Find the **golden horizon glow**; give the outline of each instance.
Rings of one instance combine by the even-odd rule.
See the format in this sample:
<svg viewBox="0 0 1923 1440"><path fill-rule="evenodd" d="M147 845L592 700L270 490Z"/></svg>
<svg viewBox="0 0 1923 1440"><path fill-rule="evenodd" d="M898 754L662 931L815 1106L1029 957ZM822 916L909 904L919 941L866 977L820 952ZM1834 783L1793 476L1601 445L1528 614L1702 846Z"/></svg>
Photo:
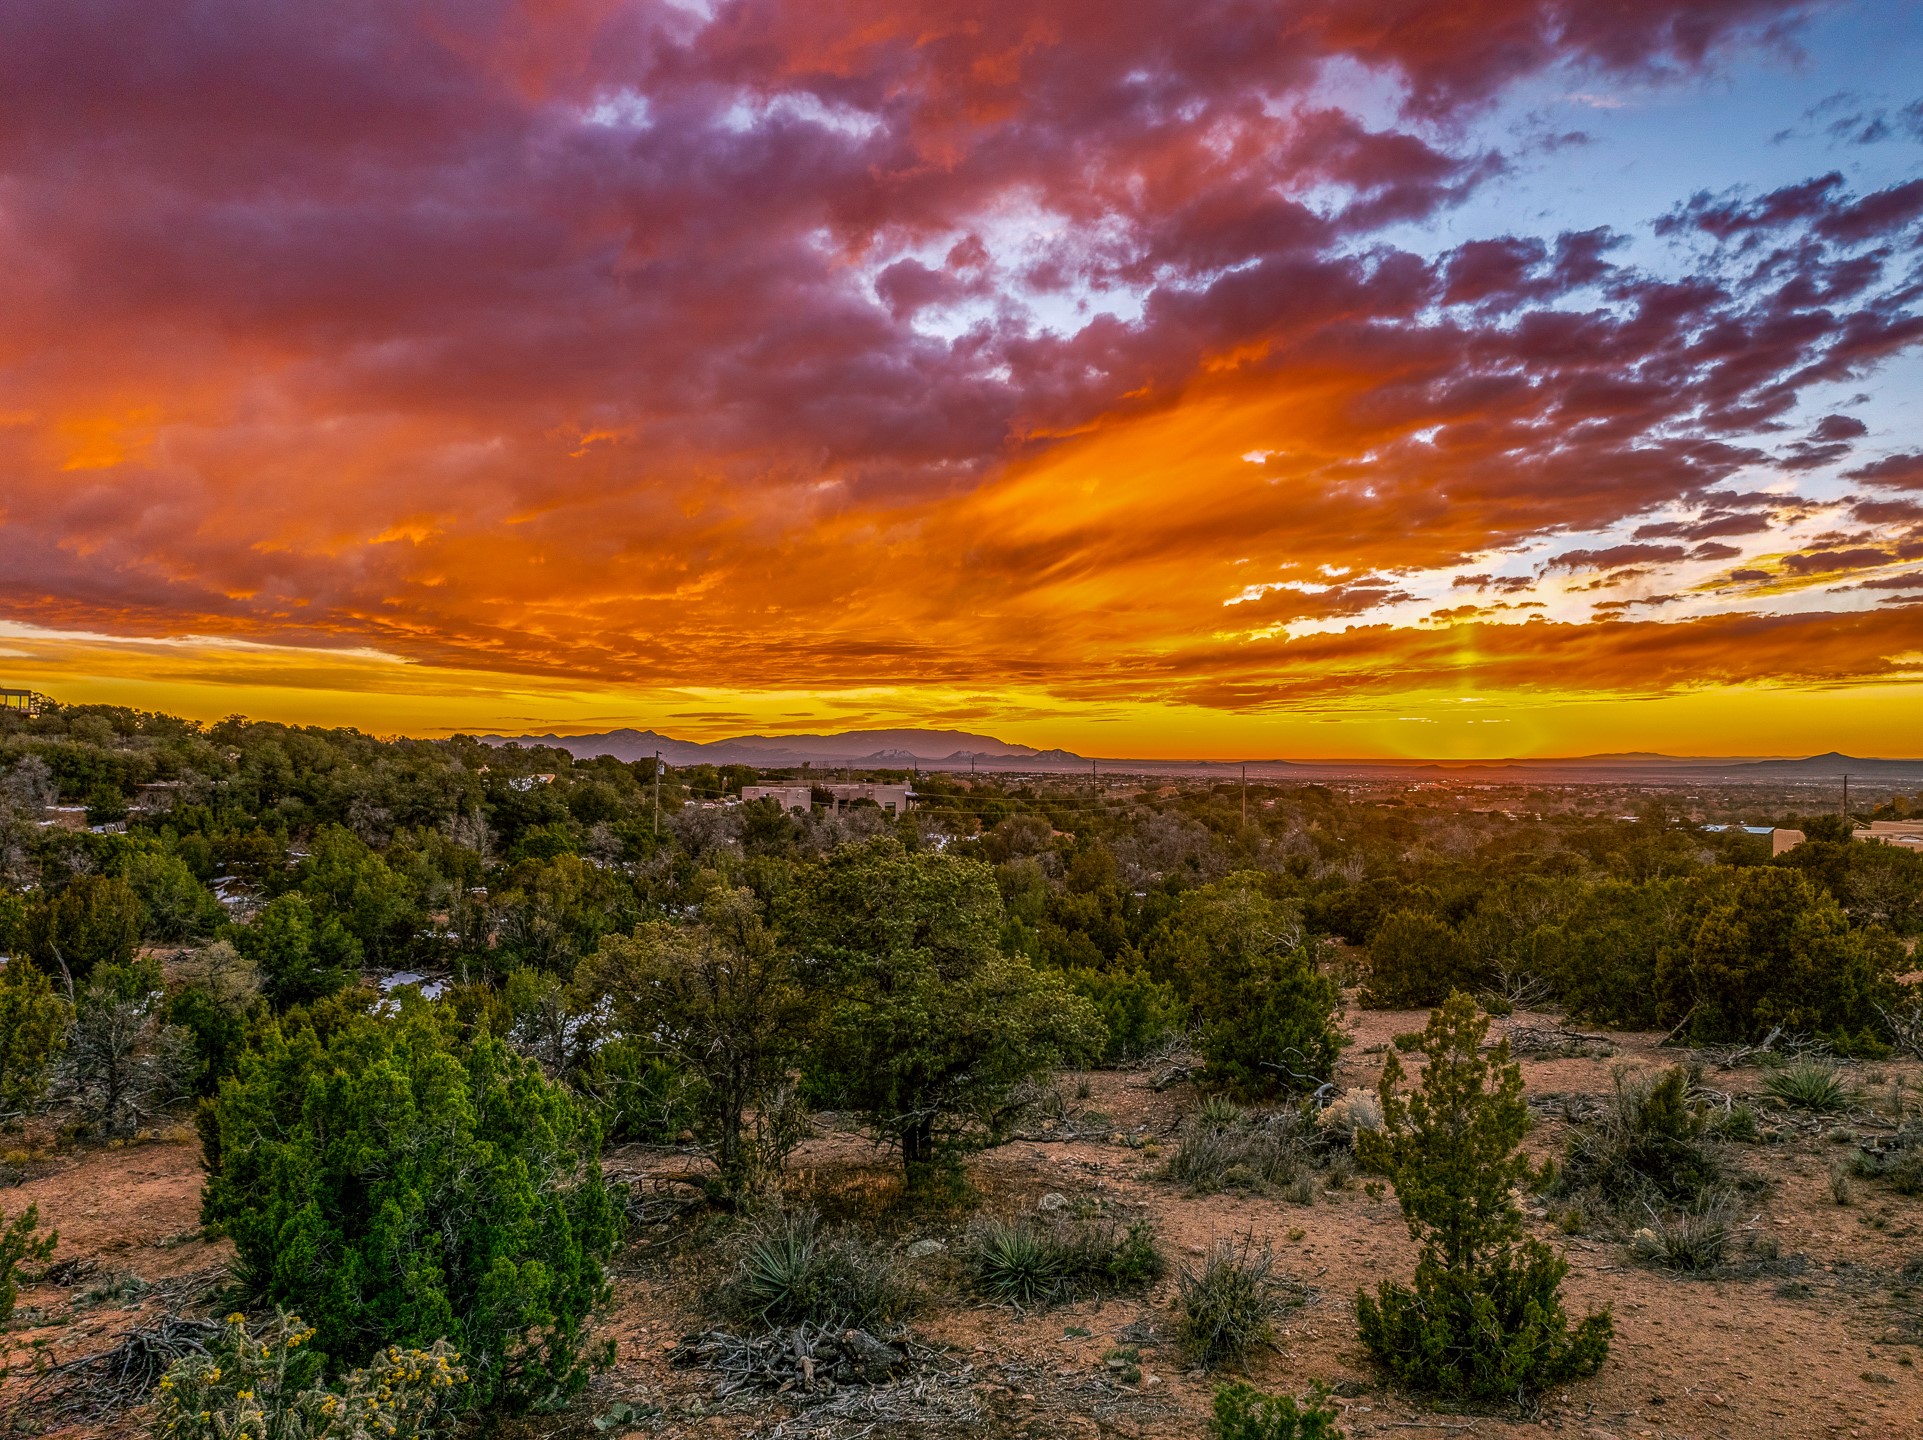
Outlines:
<svg viewBox="0 0 1923 1440"><path fill-rule="evenodd" d="M1435 695L1399 696L1392 706L1371 712L1291 716L1229 714L1197 706L1105 704L1064 708L1044 691L890 690L770 693L688 688L650 693L415 664L373 654L228 642L216 646L95 636L45 636L17 625L0 632L0 664L10 685L36 689L66 703L123 705L211 723L227 716L439 739L455 734L590 734L622 728L650 729L687 741L711 741L748 733L795 734L902 726L967 730L1010 742L1123 760L1470 760L1570 758L1628 751L1755 757L1841 752L1886 758L1921 758L1913 715L1923 702L1923 678L1902 684L1759 692L1755 686L1719 686L1643 700ZM1702 747L1705 734L1721 736L1721 745Z"/></svg>

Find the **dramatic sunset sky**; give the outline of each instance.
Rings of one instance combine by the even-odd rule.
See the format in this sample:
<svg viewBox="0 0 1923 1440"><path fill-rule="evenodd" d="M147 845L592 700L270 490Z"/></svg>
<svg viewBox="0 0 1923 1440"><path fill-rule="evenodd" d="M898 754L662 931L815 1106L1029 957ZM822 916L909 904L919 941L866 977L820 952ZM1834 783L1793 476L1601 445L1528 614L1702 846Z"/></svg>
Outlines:
<svg viewBox="0 0 1923 1440"><path fill-rule="evenodd" d="M975 0L21 0L0 7L0 684L216 718L230 712L414 733L649 725L684 737L925 722L1129 756L1535 755L1598 752L1923 754L1923 7L1910 0Z"/></svg>

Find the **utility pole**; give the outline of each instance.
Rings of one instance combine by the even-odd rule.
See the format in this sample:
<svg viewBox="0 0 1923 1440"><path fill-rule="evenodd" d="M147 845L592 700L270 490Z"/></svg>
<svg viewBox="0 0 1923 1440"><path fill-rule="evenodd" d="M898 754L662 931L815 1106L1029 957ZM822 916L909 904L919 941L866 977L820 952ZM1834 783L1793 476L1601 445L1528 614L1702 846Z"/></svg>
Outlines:
<svg viewBox="0 0 1923 1440"><path fill-rule="evenodd" d="M1848 786L1849 778L1846 771L1842 778L1843 782L1842 789L1842 817L1845 821L1846 837L1849 819L1848 800Z"/></svg>
<svg viewBox="0 0 1923 1440"><path fill-rule="evenodd" d="M1246 828L1247 820L1247 766L1245 762L1241 766L1241 824Z"/></svg>
<svg viewBox="0 0 1923 1440"><path fill-rule="evenodd" d="M659 832L661 761L661 753L658 749L655 753L655 761L653 781L653 835L657 840Z"/></svg>

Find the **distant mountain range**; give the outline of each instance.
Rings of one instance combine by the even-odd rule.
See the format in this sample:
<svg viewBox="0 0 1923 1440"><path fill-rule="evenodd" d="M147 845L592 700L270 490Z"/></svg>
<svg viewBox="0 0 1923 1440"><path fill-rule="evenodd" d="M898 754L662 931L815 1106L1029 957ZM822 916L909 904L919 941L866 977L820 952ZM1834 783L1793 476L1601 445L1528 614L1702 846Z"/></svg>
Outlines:
<svg viewBox="0 0 1923 1440"><path fill-rule="evenodd" d="M581 758L608 755L628 762L660 755L670 766L742 764L771 769L800 767L1009 771L1052 773L1085 772L1092 766L1115 773L1184 775L1240 774L1241 762L1147 760L1085 756L1063 749L1040 749L960 730L903 728L846 731L832 734L749 735L708 742L685 741L650 730L626 729L583 735L484 736L486 744L557 747ZM1829 753L1807 757L1679 757L1650 752L1624 752L1577 757L1488 760L1249 760L1250 777L1308 779L1395 774L1411 777L1479 774L1491 779L1534 777L1597 781L1720 779L1754 782L1831 780L1846 775L1866 781L1923 781L1923 759L1885 759Z"/></svg>
<svg viewBox="0 0 1923 1440"><path fill-rule="evenodd" d="M608 755L628 762L660 755L671 766L744 764L767 768L784 768L806 764L832 767L969 769L972 761L977 768L1080 769L1089 763L1085 758L1061 749L1041 750L970 732L933 729L885 729L775 736L751 735L705 743L681 740L650 730L622 729L598 734L503 737L494 735L482 737L485 743L554 746L581 758Z"/></svg>

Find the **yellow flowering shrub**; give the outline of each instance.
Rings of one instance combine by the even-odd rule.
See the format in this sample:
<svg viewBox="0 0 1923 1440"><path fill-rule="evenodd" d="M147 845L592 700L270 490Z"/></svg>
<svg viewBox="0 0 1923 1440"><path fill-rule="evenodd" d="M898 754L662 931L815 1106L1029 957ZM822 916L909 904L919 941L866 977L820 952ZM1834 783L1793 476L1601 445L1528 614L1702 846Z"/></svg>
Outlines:
<svg viewBox="0 0 1923 1440"><path fill-rule="evenodd" d="M441 1340L427 1350L388 1347L378 1351L369 1365L345 1374L332 1388L319 1383L319 1366L304 1348L315 1333L294 1315L283 1316L268 1334L252 1335L243 1317L235 1313L208 1355L187 1357L172 1366L158 1387L156 1434L168 1440L427 1440L450 1429L457 1409L450 1401L468 1377L458 1355Z"/></svg>

